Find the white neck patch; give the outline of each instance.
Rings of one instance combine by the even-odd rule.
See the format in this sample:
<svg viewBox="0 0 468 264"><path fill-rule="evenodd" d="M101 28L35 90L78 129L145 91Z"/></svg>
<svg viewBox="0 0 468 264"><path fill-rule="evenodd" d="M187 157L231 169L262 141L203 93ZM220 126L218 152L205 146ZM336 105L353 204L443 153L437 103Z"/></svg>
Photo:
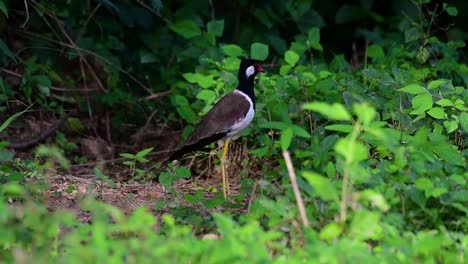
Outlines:
<svg viewBox="0 0 468 264"><path fill-rule="evenodd" d="M255 69L254 66L249 66L246 70L246 77L248 78L254 74L255 73Z"/></svg>

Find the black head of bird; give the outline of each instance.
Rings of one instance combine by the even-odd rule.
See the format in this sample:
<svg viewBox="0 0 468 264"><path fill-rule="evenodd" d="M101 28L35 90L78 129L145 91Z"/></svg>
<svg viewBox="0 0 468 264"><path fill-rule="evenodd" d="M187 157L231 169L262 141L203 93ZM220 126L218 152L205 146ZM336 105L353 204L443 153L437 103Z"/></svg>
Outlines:
<svg viewBox="0 0 468 264"><path fill-rule="evenodd" d="M249 59L242 59L240 65L238 73L238 79L239 83L236 89L229 93L218 101L195 128L182 146L170 156L169 160L175 160L181 157L186 153L197 150L211 143L221 140L225 140L225 144L222 161L223 187L225 197L230 192L224 170L224 161L227 151L230 139L246 128L252 122L255 112L255 103L254 82L255 76L259 73L264 71L260 65L256 61Z"/></svg>

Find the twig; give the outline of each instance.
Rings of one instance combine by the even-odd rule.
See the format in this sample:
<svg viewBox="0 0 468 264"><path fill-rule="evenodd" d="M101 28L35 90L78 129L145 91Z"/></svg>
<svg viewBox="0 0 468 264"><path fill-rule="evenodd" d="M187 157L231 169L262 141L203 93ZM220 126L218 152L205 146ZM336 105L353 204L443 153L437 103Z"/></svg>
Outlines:
<svg viewBox="0 0 468 264"><path fill-rule="evenodd" d="M24 0L25 9L26 13L26 18L22 26L20 26L24 28L29 20L29 10L27 0Z"/></svg>
<svg viewBox="0 0 468 264"><path fill-rule="evenodd" d="M139 99L140 101L145 100L149 100L158 98L167 96L172 93L170 92L172 91L166 91L158 93L153 93L150 95L143 98Z"/></svg>
<svg viewBox="0 0 468 264"><path fill-rule="evenodd" d="M142 1L140 0L136 0L137 4L138 3L146 9L152 13L157 16L166 23L168 24L172 24L171 23L168 19L164 17L160 14L157 12L152 8Z"/></svg>
<svg viewBox="0 0 468 264"><path fill-rule="evenodd" d="M248 203L247 214L249 214L251 209L252 202L257 188L258 183L259 182L255 181Z"/></svg>
<svg viewBox="0 0 468 264"><path fill-rule="evenodd" d="M289 152L285 149L283 152L284 161L285 160L288 171L288 173L290 177L292 186L296 199L297 204L301 218L302 221L304 226L307 227L309 226L309 222L306 215L304 204L302 198L300 194L299 188L297 183L296 176L290 156Z"/></svg>

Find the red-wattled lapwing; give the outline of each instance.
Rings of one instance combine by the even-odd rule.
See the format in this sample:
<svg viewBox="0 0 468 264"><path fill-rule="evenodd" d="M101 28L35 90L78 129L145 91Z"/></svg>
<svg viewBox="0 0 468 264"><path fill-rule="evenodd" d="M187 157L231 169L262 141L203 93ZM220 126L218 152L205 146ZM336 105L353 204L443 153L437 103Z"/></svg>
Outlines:
<svg viewBox="0 0 468 264"><path fill-rule="evenodd" d="M221 160L221 166L224 198L226 198L230 191L229 183L225 171L225 161L228 150L230 139L238 134L248 126L253 119L255 111L254 79L257 74L264 71L256 61L249 59L242 59L238 73L238 78L239 84L237 88L219 100L212 108L195 128L181 148L176 151L170 156L169 160L175 160L181 157L186 153L197 150L209 144L220 140L224 140L224 147Z"/></svg>

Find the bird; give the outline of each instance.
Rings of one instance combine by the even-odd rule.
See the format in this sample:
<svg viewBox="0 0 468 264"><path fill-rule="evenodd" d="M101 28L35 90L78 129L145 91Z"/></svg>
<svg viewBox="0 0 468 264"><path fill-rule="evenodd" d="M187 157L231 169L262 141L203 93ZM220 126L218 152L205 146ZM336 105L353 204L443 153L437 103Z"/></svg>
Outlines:
<svg viewBox="0 0 468 264"><path fill-rule="evenodd" d="M187 153L201 149L207 145L217 141L224 141L224 145L221 160L221 166L223 190L223 194L225 199L231 194L228 180L225 170L225 161L231 139L245 129L253 120L255 113L255 103L256 99L254 91L254 80L258 73L265 72L258 62L249 58L243 58L241 60L238 72L238 87L220 99L207 113L193 130L184 143L167 159L171 161L177 160Z"/></svg>

